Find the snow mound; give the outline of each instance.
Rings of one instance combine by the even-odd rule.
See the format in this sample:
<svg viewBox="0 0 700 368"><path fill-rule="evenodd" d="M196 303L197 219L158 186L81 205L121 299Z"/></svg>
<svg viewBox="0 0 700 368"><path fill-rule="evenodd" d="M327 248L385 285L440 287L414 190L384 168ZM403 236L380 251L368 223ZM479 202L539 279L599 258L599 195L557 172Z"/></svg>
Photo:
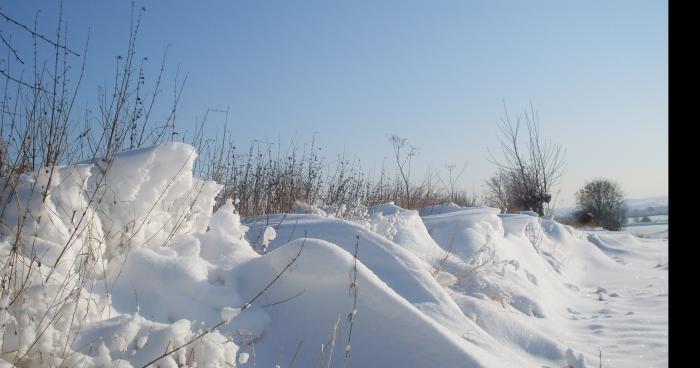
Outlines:
<svg viewBox="0 0 700 368"><path fill-rule="evenodd" d="M152 147L129 151L118 154L113 160L96 159L92 163L91 174L88 180L88 188L90 195L99 198L95 210L102 223L102 228L107 246L115 252L128 248L132 245L156 247L169 245L174 237L181 234L204 232L214 205L214 198L221 188L220 184L199 180L192 175L193 166L197 155L193 147L183 143L171 142Z"/></svg>
<svg viewBox="0 0 700 368"><path fill-rule="evenodd" d="M250 228L248 239L258 239L270 223L276 230L277 236L270 244L270 249L276 249L295 239L316 239L323 240L353 254L357 243L359 261L381 279L392 290L436 321L460 334L466 331L478 330L477 326L463 315L446 290L440 285L431 272L433 268L428 263L400 245L358 224L346 220L309 215L297 214L293 215L271 215L252 219L247 223Z"/></svg>
<svg viewBox="0 0 700 368"><path fill-rule="evenodd" d="M138 366L191 339L201 328L193 320L213 322L220 306L235 306L241 299L231 289L224 299L213 286L207 288L211 269L216 267L200 256L201 238L212 237L203 248L215 243L228 243L232 248L236 240L222 236L246 232L240 223L228 223L227 230L216 233L219 215L212 217L214 198L220 189L218 184L193 178L192 167L197 154L192 146L178 142L121 153L110 159L75 165L41 169L19 176L14 189L4 183L0 254L4 280L25 280L20 288L2 288L1 332L2 360L28 366ZM236 344L223 345L228 339L216 331L211 331L209 340L199 340L161 360L160 364L199 364L232 361L238 348Z"/></svg>
<svg viewBox="0 0 700 368"><path fill-rule="evenodd" d="M302 343L296 362L305 367L317 365L320 355L325 363L330 360L332 366L342 366L346 350L351 353L348 358L350 365L360 367L382 367L395 366L418 367L430 366L453 367L467 366L472 367L507 366L509 362L461 338L428 316L396 292L375 273L361 262L357 263L358 298L353 310L353 297L347 291L352 280L347 276L353 268L353 256L342 248L323 240L308 238L294 240L245 265L246 280L252 282L248 286L251 292L264 287L268 275L279 272L304 245L294 270L266 293L264 303L272 303L296 295L300 295L287 303L271 306L267 310L273 321L262 338L255 346L258 366L275 366L280 351L286 352L289 360L298 345ZM349 344L350 326L352 322L352 333Z"/></svg>
<svg viewBox="0 0 700 368"><path fill-rule="evenodd" d="M420 216L434 215L453 212L458 211L464 209L452 202L448 203L439 205L435 205L424 207L419 210Z"/></svg>
<svg viewBox="0 0 700 368"><path fill-rule="evenodd" d="M375 232L383 235L388 239L410 251L418 257L426 261L432 266L436 266L439 261L445 257L446 253L431 237L423 223L418 211L412 210L407 210L397 206L392 202L371 207L368 211L370 215L370 227Z"/></svg>
<svg viewBox="0 0 700 368"><path fill-rule="evenodd" d="M504 231L502 222L498 217L499 209L484 207L477 208L466 208L460 211L450 212L435 215L425 216L422 219L428 232L441 247L451 253L466 258L471 256L494 238L503 236Z"/></svg>

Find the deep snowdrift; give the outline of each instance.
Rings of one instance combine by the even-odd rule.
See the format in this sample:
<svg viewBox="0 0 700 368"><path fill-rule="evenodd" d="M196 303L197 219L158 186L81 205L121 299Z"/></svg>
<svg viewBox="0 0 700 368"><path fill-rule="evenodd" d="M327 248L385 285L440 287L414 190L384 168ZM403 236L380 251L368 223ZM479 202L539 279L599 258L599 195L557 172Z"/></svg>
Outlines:
<svg viewBox="0 0 700 368"><path fill-rule="evenodd" d="M299 213L271 215L241 220L231 202L211 213L220 185L192 177L196 152L189 144L173 143L121 153L113 160L46 169L22 175L16 188L6 188L2 194L0 257L2 268L2 295L0 299L0 367L12 363L22 366L173 366L343 367L526 367L597 366L600 355L605 367L667 366L667 239L638 239L628 233L582 232L547 219L525 215L502 215L493 208L464 208L450 204L413 211L389 203L370 208L352 220L337 219L314 206L299 204Z"/></svg>

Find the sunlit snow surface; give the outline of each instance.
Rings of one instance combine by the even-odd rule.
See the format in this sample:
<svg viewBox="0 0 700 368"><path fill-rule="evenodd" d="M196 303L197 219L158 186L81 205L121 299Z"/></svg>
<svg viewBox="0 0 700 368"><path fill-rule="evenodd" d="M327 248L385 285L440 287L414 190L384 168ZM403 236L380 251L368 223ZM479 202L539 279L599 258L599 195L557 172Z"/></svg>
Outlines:
<svg viewBox="0 0 700 368"><path fill-rule="evenodd" d="M661 221L657 223L637 224L629 224L624 227L624 230L628 232L643 238L650 238L667 239L669 236L669 227L668 220L664 221Z"/></svg>
<svg viewBox="0 0 700 368"><path fill-rule="evenodd" d="M370 208L348 220L334 218L315 206L299 204L297 213L241 219L230 202L212 214L213 200L221 186L192 177L195 149L185 144L172 143L120 154L108 167L103 161L59 168L47 201L29 195L32 182L48 184L41 171L24 177L13 203L19 209L29 207L46 220L29 220L19 255L26 265L33 254L44 266L23 270L22 278L31 281L21 300L0 311L1 335L0 367L9 362L25 366L142 366L175 347L194 342L156 362L156 366L314 367L319 365L337 367L596 367L602 355L602 367L664 367L668 365L668 239L656 230L643 239L628 232L582 231L542 218L525 215L503 215L491 207L463 208L450 204L411 211L389 203ZM4 212L0 260L5 268L11 248L12 228L17 222L17 210ZM66 290L60 286L78 275L87 281L78 289ZM76 225L73 213L89 213L89 221ZM98 203L88 200L96 191L104 200ZM95 265L88 272L79 273L84 262ZM220 323L218 328L197 339L199 334ZM81 234L80 241L70 241L72 232ZM52 301L69 300L56 309ZM0 300L3 308L11 302L6 296ZM265 249L262 256L252 249ZM61 254L67 241L72 245Z"/></svg>

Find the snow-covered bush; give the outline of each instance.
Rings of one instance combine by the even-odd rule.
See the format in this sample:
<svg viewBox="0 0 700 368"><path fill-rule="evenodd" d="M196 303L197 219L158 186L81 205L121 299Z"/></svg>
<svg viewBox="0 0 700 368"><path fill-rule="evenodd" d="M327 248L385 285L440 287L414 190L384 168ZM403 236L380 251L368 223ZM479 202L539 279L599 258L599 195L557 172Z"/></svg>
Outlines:
<svg viewBox="0 0 700 368"><path fill-rule="evenodd" d="M0 359L22 365L76 365L97 366L123 359L137 365L191 340L199 329L186 319L170 324L207 304L184 302L177 290L195 288L202 283L207 284L210 264L224 264L228 267L247 258L238 249L249 251L248 258L257 256L247 243L240 243L245 231L231 207L223 207L212 217L212 207L220 185L192 178L192 168L196 154L193 147L179 143L168 143L156 147L117 154L104 167L99 163L43 168L1 180L3 212L0 221L1 306L0 315ZM234 361L237 346L218 332L213 331L207 340L198 340L180 354L168 356L173 362L198 361ZM229 308L246 303L232 291L221 308ZM213 324L219 317L200 313L200 318ZM220 250L207 261L203 257L215 251L214 244L222 244ZM202 252L199 243L208 242L207 252ZM192 352L194 359L185 353Z"/></svg>

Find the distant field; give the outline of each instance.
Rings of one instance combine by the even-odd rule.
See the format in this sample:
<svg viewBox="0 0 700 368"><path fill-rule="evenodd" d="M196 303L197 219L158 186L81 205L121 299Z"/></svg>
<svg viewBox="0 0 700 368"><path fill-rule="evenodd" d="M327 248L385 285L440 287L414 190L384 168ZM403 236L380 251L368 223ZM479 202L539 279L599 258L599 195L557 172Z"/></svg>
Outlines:
<svg viewBox="0 0 700 368"><path fill-rule="evenodd" d="M668 221L669 216L666 214L662 215L658 215L646 216L647 217L651 220L651 223L665 222L669 222ZM637 219L639 219L642 217L631 217L627 218L627 224L630 225L637 224ZM639 224L650 224L648 223L641 223L641 221Z"/></svg>
<svg viewBox="0 0 700 368"><path fill-rule="evenodd" d="M623 229L635 235L640 237L651 238L668 238L668 216L666 216L666 221L657 223L635 224L629 224Z"/></svg>

